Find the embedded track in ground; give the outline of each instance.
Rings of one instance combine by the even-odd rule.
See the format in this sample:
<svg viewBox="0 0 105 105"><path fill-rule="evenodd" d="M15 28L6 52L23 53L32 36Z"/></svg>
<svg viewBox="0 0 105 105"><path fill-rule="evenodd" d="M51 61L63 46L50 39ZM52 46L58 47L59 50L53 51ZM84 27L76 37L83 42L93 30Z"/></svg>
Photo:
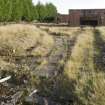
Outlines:
<svg viewBox="0 0 105 105"><path fill-rule="evenodd" d="M34 73L36 73L36 75L47 77L50 77L59 75L60 72L61 74L64 70L64 66L66 62L71 55L72 50L75 45L77 39L79 34L81 33L81 31L77 33L77 32L72 33L75 35L71 38L69 35L64 34L64 35L53 33L49 33L48 31L48 34L53 36L54 40L54 46L52 50L48 56L46 56L46 58L48 62L48 63ZM41 31L47 31L45 30L41 29L43 30Z"/></svg>

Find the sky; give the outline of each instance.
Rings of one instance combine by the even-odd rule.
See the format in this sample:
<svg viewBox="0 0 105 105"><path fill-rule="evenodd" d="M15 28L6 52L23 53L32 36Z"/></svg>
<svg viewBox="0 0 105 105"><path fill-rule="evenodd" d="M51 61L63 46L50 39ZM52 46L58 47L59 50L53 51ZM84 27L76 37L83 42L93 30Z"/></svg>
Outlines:
<svg viewBox="0 0 105 105"><path fill-rule="evenodd" d="M103 8L101 9L105 8L105 0L33 0L33 1L35 4L39 1L43 2L41 3L51 2L56 6L59 13L66 14L68 13L68 9L96 9Z"/></svg>

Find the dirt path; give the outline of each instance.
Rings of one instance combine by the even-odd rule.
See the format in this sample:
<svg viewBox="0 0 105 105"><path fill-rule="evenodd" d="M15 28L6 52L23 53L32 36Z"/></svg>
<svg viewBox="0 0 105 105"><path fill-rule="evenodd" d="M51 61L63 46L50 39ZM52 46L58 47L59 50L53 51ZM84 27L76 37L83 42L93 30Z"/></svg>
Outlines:
<svg viewBox="0 0 105 105"><path fill-rule="evenodd" d="M10 62L16 65L16 68L19 69L22 67L28 67L28 69L32 71L36 76L40 76L49 77L58 75L58 74L63 72L64 66L69 57L70 57L72 49L73 48L75 44L79 34L81 34L81 33L80 29L78 32L78 30L73 33L72 37L69 35L65 34L63 35L59 33L59 34L54 33L50 33L46 30L40 29L44 32L47 32L47 34L52 35L52 36L54 40L54 44L53 48L50 49L48 54L45 56L34 56L30 54L32 53L28 53L28 55L24 56L12 56L10 60L10 57L4 56L4 58L3 59L8 62ZM41 45L39 44L35 45L37 46L32 46L31 49L26 50L26 53L30 51L28 50L34 50L39 46ZM43 62L46 61L46 62L44 65Z"/></svg>
<svg viewBox="0 0 105 105"><path fill-rule="evenodd" d="M77 32L75 32L73 33L73 37L71 37L68 35L63 35L57 34L59 35L54 34L50 34L48 35L52 35L54 40L54 45L52 49L50 50L49 54L46 54L48 55L43 57L37 56L38 57L30 55L24 56L12 56L11 60L9 60L10 62L15 64L17 69L17 70L23 66L25 66L29 68L29 70L37 76L48 77L53 77L57 76L63 72L64 70L64 66L68 59L71 55L71 52L76 43L76 41L78 37L81 33L81 31ZM41 66L41 62L43 62L43 60L46 60L47 62L45 65ZM4 59L8 61L7 56L5 56ZM18 92L17 94L16 92L16 96L14 93L13 97L15 96L17 97ZM30 49L33 50L34 48ZM50 100L49 104L51 102ZM34 47L36 48L37 46ZM15 99L14 97L13 100ZM12 102L12 99L11 100Z"/></svg>
<svg viewBox="0 0 105 105"><path fill-rule="evenodd" d="M37 73L35 70L35 74L42 77L48 77L48 79L42 80L41 85L42 83L42 88L41 86L42 89L39 89L40 93L39 91L39 97L42 97L42 101L45 97L46 99L46 103L47 101L48 105L58 105L59 101L57 100L57 101L56 100L54 104L49 104L53 102L54 102L55 99L53 96L58 97L59 95L58 86L59 88L58 84L56 84L57 81L56 80L59 75L63 75L62 74L64 71L64 67L66 63L70 57L72 52L72 50L76 43L78 36L81 35L81 31L77 32L72 33L74 34L72 38L71 37L67 35L62 35L64 36L57 34L59 35L54 34L50 34L53 36L54 40L55 43L53 48L51 52L47 57L46 55L46 58L48 62L48 63L38 70L37 69ZM46 90L44 87L47 87L47 91L48 89L49 91L48 93L51 95L48 95L49 99L46 98L47 94ZM50 91L50 86L52 86L52 88ZM46 94L43 95L43 92L45 92ZM44 84L45 86L43 87ZM48 84L48 88L47 86ZM39 99L38 97L37 99ZM58 103L56 102L58 101ZM60 103L59 105L61 105Z"/></svg>
<svg viewBox="0 0 105 105"><path fill-rule="evenodd" d="M48 62L48 63L38 70L36 71L36 75L47 77L50 77L59 75L59 73L62 73L64 69L64 66L68 58L71 54L72 49L74 46L76 42L76 40L78 37L78 35L82 32L76 32L72 33L75 35L71 38L69 35L62 35L54 33L52 34L48 32L48 34L53 36L54 40L55 43L53 48L49 56L46 57L46 59ZM41 30L44 31L46 30Z"/></svg>

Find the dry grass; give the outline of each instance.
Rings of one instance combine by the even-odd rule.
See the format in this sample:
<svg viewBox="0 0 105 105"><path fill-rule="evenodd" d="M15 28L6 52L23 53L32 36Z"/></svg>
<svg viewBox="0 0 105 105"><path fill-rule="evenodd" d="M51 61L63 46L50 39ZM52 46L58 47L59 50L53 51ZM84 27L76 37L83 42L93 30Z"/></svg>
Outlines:
<svg viewBox="0 0 105 105"><path fill-rule="evenodd" d="M52 33L62 35L67 35L73 37L75 32L77 35L80 30L80 27L49 27L41 26L40 28L50 33Z"/></svg>
<svg viewBox="0 0 105 105"><path fill-rule="evenodd" d="M101 34L102 39L105 41L105 27L97 27L97 30L99 30Z"/></svg>
<svg viewBox="0 0 105 105"><path fill-rule="evenodd" d="M105 103L105 74L101 72L103 71L96 72L95 68L94 67L94 53L96 53L95 47L94 45L94 41L95 39L94 34L92 29L88 29L90 30L85 30L85 32L80 35L76 44L73 50L72 49L72 54L69 61L68 62L65 67L65 75L71 80L75 81L76 83L74 87L73 93L75 93L75 96L79 98L78 99L77 101L76 98L74 103L77 105L104 105ZM73 83L71 83L68 92L72 90L71 87ZM101 31L105 31L101 28Z"/></svg>
<svg viewBox="0 0 105 105"><path fill-rule="evenodd" d="M68 97L72 99L73 99L73 105L105 105L105 73L100 70L96 72L94 61L94 56L97 52L98 46L96 49L95 46L95 34L93 29L89 27L86 27L80 34L80 28L60 27L47 27L49 28L43 27L39 27L42 29L39 29L32 25L26 25L18 24L14 25L0 26L0 74L3 69L3 71L7 70L15 73L15 74L14 78L20 81L22 76L26 75L30 83L28 84L32 84L32 88L34 88L37 83L37 87L41 87L43 92L43 84L46 88L46 91L48 88L48 93L52 93L52 89L54 84L54 88L59 90L55 90L59 93L58 95L59 99L57 101L60 99L61 102L62 98L68 101ZM59 33L64 35L68 35L72 37L73 37L79 34L77 41L74 46L71 55L68 59L67 63L65 64L64 73L59 76L55 78L51 78L55 80L48 79L50 80L44 80L47 82L47 86L34 76L30 69L27 65L21 65L21 68L17 68L15 64L15 63L7 61L4 60L4 56L8 57L17 56L23 56L28 57L26 56L31 55L35 57L37 56L41 58L42 57L43 58L39 65L35 68L38 69L43 68L44 66L48 64L48 59L46 59L46 55L51 51L54 46L54 41L53 37L49 35L46 31L50 32L51 33ZM105 27L99 27L95 29L97 29L101 32L100 36L105 42ZM65 63L62 61L60 61L60 64ZM47 31L40 30L43 29ZM102 53L97 53L100 54ZM51 85L52 87L49 86Z"/></svg>
<svg viewBox="0 0 105 105"><path fill-rule="evenodd" d="M53 45L53 38L46 33L40 30L34 26L33 25L29 25L15 24L17 25L13 25L1 26L0 29L0 49L3 50L7 50L4 52L7 52L8 48L12 50L11 53L13 52L14 53L18 56L19 55L24 55L27 53L25 52L28 48L29 50L31 47L35 48L33 47L37 47L39 48L37 48L37 50L32 52L32 54L42 53L43 55L42 51L43 52L46 50L43 50L43 48L50 49ZM41 45L39 47L36 45L38 44L37 43ZM46 51L47 52L47 49Z"/></svg>
<svg viewBox="0 0 105 105"><path fill-rule="evenodd" d="M78 39L76 44L73 50L72 49L72 54L69 61L67 63L65 67L65 73L67 73L67 74L71 79L72 77L75 78L77 77L76 73L77 75L80 71L81 73L83 68L85 71L85 68L86 64L84 63L87 63L87 60L89 61L88 63L91 63L89 64L88 65L91 70L93 69L92 63L94 62L92 60L93 56L92 58L93 54L93 45L92 47L93 40L93 36L90 29L90 31L89 31L89 30L82 33L81 34ZM83 63L84 65L82 65ZM81 68L81 72L80 70ZM85 72L84 70L83 72Z"/></svg>
<svg viewBox="0 0 105 105"><path fill-rule="evenodd" d="M20 78L24 75L26 75L28 78L31 74L33 75L30 69L30 68L27 63L25 64L20 64L19 67L17 65L15 59L15 57L19 57L20 61L24 56L26 59L25 63L26 62L27 62L27 57L29 56L33 56L37 58L37 56L38 56L42 57L47 55L49 53L53 46L54 42L53 37L48 34L49 33L44 32L37 28L33 25L32 25L14 24L12 25L0 26L0 75L4 74L4 72L8 74L15 75L15 80L21 80L18 78ZM41 63L42 65L46 62L42 60ZM30 79L32 79L31 76Z"/></svg>

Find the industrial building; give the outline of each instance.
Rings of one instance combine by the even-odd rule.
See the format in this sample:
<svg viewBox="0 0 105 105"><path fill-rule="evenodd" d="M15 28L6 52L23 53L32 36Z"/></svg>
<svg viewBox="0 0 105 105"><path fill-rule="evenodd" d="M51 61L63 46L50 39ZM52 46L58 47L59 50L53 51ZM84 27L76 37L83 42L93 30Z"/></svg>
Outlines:
<svg viewBox="0 0 105 105"><path fill-rule="evenodd" d="M57 18L57 22L60 23L66 23L70 26L76 26L85 25L100 26L104 26L105 24L105 9L70 9L69 12L69 14L65 15L61 15L59 14Z"/></svg>
<svg viewBox="0 0 105 105"><path fill-rule="evenodd" d="M67 14L58 14L57 18L57 22L60 23L68 23L69 19L69 15Z"/></svg>

